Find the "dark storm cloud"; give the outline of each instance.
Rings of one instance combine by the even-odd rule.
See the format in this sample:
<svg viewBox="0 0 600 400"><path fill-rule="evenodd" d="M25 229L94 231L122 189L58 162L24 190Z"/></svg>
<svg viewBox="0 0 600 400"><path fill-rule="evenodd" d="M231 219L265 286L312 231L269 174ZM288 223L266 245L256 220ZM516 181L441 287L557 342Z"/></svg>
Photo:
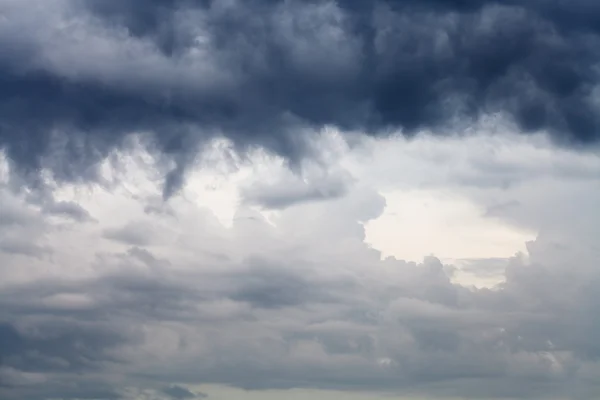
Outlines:
<svg viewBox="0 0 600 400"><path fill-rule="evenodd" d="M484 113L500 112L513 118L523 131L548 130L561 142L583 144L598 140L599 121L596 93L600 8L592 1L481 1L364 1L312 2L264 0L223 2L203 1L140 1L60 0L30 4L10 1L0 7L0 51L5 55L0 63L0 143L7 148L10 158L23 170L33 170L42 164L51 167L60 179L93 178L93 164L122 143L130 132L151 131L156 149L172 157L179 164L167 178L165 194L170 195L181 182L187 164L205 140L223 133L241 148L259 145L295 161L308 153L311 145L299 128L318 128L326 125L378 135L401 129L406 135L423 128L441 132L458 119L472 119Z"/></svg>

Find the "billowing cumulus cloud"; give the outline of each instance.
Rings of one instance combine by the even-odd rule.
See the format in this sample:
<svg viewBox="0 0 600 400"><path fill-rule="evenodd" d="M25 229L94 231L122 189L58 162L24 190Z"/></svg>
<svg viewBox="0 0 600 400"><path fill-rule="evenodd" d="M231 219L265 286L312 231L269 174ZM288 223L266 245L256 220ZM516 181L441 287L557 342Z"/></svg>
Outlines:
<svg viewBox="0 0 600 400"><path fill-rule="evenodd" d="M515 120L521 132L548 130L559 142L579 145L596 141L598 134L597 66L599 59L597 21L600 11L594 1L436 1L309 1L279 0L225 1L185 0L154 1L38 0L27 2L4 0L0 6L1 143L18 169L31 172L42 166L49 167L58 180L98 178L94 165L116 148L124 145L129 134L145 132L156 148L177 164L167 174L164 195L170 195L183 183L185 170L208 139L224 135L242 149L263 147L295 162L316 151L311 132L329 126L376 135L400 132L410 135L424 128L444 135L464 129L464 125L485 115L499 114Z"/></svg>
<svg viewBox="0 0 600 400"><path fill-rule="evenodd" d="M596 310L598 303L598 216L597 212L599 156L554 147L545 138L482 134L463 139L438 140L422 135L412 141L370 140L357 147L331 146L340 136L319 143L334 164L319 173L316 163L299 175L290 172L282 159L257 152L240 158L228 150L216 150L204 156L205 164L192 169L180 194L162 202L161 158L142 145L114 152L100 167L100 184L56 182L42 170L44 195L21 183L21 176L3 161L0 201L3 205L0 256L0 397L10 399L149 399L251 398L255 396L334 396L339 392L412 398L474 398L594 399L598 394L599 355ZM386 257L365 243L370 221L380 218L389 206L391 189L454 192L481 213L470 218L485 218L515 229L537 230L521 254L473 260L465 250L464 260L444 261L441 253L415 262ZM344 182L344 194L316 199L305 196L309 189L328 186L323 182ZM479 282L495 277L500 284L472 286L464 277ZM14 243L22 243L44 252L14 251ZM278 198L285 193L286 207L261 199ZM418 232L418 225L385 228ZM469 221L465 219L453 227L456 236ZM431 232L429 246L434 249L440 240ZM572 196L581 199L574 212ZM231 216L221 209L231 203ZM398 241L398 252L407 244Z"/></svg>
<svg viewBox="0 0 600 400"><path fill-rule="evenodd" d="M590 0L424 0L332 1L266 0L0 0L0 398L10 400L122 399L127 400L290 398L511 399L585 400L598 398L600 370L599 320L600 198L599 115L600 6Z"/></svg>

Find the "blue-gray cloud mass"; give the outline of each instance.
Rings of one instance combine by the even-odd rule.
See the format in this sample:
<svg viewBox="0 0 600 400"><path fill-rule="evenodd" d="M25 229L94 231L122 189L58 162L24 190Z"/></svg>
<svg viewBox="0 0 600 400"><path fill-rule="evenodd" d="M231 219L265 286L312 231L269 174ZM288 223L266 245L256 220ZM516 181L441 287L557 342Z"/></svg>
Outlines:
<svg viewBox="0 0 600 400"><path fill-rule="evenodd" d="M295 388L299 397L338 391L423 398L592 400L600 393L599 238L600 162L595 152L578 152L599 142L600 2L589 0L405 0L306 0L0 0L0 398L10 400L157 400L219 398L219 390L265 391L251 397ZM533 232L525 254L446 261L431 256L418 263L387 257L366 242L368 223L382 215L394 191L413 190L459 198L510 232ZM408 148L409 141L364 141L355 158L339 156L314 134L331 126L347 137L415 135L422 130L445 137L495 116L522 135L544 130L552 140L537 149L539 135L526 148L516 146L523 136L507 135L498 141L438 141L425 134L422 145L392 161L361 170L367 163L377 164L381 149ZM253 156L256 148L281 156L252 164L251 178L222 178L220 168L202 170L181 196L175 195L205 145L222 136L234 143L221 158ZM431 215L408 219L396 214L401 233L427 234L437 210L425 204ZM457 211L460 221L448 221L447 232L464 223L473 247L489 238ZM461 273L481 280L501 277L499 285L475 288L459 278ZM230 227L220 221L232 209ZM116 162L99 164L114 155Z"/></svg>
<svg viewBox="0 0 600 400"><path fill-rule="evenodd" d="M34 171L41 166L50 167L58 179L92 179L90 167L134 132L150 132L157 150L172 156L181 166L172 174L181 175L199 147L208 139L223 134L241 148L262 147L295 161L311 153L303 128L316 129L329 125L379 136L401 131L408 136L423 128L447 134L457 122L477 119L482 114L501 113L513 118L523 132L547 130L561 143L580 145L598 140L599 117L597 92L600 7L592 0L476 1L281 1L275 0L227 1L190 0L146 1L59 0L28 3L7 1L0 5L0 120L0 146L5 147L14 163L24 171ZM171 176L164 191L168 196L181 182L181 178Z"/></svg>

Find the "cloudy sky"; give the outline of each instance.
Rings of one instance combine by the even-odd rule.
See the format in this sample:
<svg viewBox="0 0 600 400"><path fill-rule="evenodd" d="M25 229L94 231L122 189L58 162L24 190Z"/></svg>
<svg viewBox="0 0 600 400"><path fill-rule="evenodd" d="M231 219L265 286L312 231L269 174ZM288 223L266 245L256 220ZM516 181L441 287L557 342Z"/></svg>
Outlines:
<svg viewBox="0 0 600 400"><path fill-rule="evenodd" d="M0 398L10 400L349 399L353 400L598 399L600 389L600 4L595 0L213 0L0 0Z"/></svg>

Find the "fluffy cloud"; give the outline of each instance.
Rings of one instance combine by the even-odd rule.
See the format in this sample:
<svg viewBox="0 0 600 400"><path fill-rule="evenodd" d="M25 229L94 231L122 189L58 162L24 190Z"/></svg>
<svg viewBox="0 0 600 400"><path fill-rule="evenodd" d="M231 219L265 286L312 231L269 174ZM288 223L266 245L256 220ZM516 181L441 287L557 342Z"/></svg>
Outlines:
<svg viewBox="0 0 600 400"><path fill-rule="evenodd" d="M161 200L161 162L142 146L130 152L115 152L100 168L103 184L65 184L46 179L42 198L33 187L15 185L20 177L4 163L1 199L10 209L2 219L0 301L0 388L3 398L60 399L99 398L153 399L210 397L215 384L255 391L296 389L378 392L435 397L500 398L595 398L598 368L597 325L593 314L598 302L598 247L594 247L595 203L580 203L580 218L571 218L572 188L591 199L599 193L588 168L598 168L597 156L557 149L540 138L525 139L503 135L442 142L426 136L413 141L370 141L352 150L331 150L332 172L314 172L303 177L305 187L317 187L329 176L348 176L344 195L316 202L282 182L297 179L280 159L258 152L249 159L218 149L202 158L214 167L194 170L180 194L165 202ZM465 266L445 264L433 256L417 263L387 258L365 244L365 224L381 215L387 203L376 189L419 187L419 180L431 190L452 190L510 226L536 226L541 234L527 245L527 253L504 259L462 261ZM248 201L249 188L270 197L269 187L290 187L289 198L299 197L284 208L263 201L258 208ZM496 287L476 289L456 278L460 274L484 275L491 268L503 281ZM475 149L500 148L497 141L507 141L513 150L482 158L489 168L482 168ZM17 241L48 250L42 253L9 251L8 245ZM212 213L226 202L235 210L228 224ZM70 204L76 213L50 213L46 204ZM441 157L445 157L446 172L431 175ZM321 147L335 149L336 135ZM222 196L210 208L210 194ZM398 175L379 173L393 166ZM513 213L514 207L540 211ZM507 186L497 176L508 176L512 183ZM477 178L464 184L464 174ZM530 161L545 157L547 164ZM543 205L544 194L553 198Z"/></svg>
<svg viewBox="0 0 600 400"><path fill-rule="evenodd" d="M0 238L0 397L8 399L179 399L296 396L412 397L597 399L600 349L598 338L600 203L598 141L599 6L592 0L439 1L157 0L4 0L0 2Z"/></svg>

